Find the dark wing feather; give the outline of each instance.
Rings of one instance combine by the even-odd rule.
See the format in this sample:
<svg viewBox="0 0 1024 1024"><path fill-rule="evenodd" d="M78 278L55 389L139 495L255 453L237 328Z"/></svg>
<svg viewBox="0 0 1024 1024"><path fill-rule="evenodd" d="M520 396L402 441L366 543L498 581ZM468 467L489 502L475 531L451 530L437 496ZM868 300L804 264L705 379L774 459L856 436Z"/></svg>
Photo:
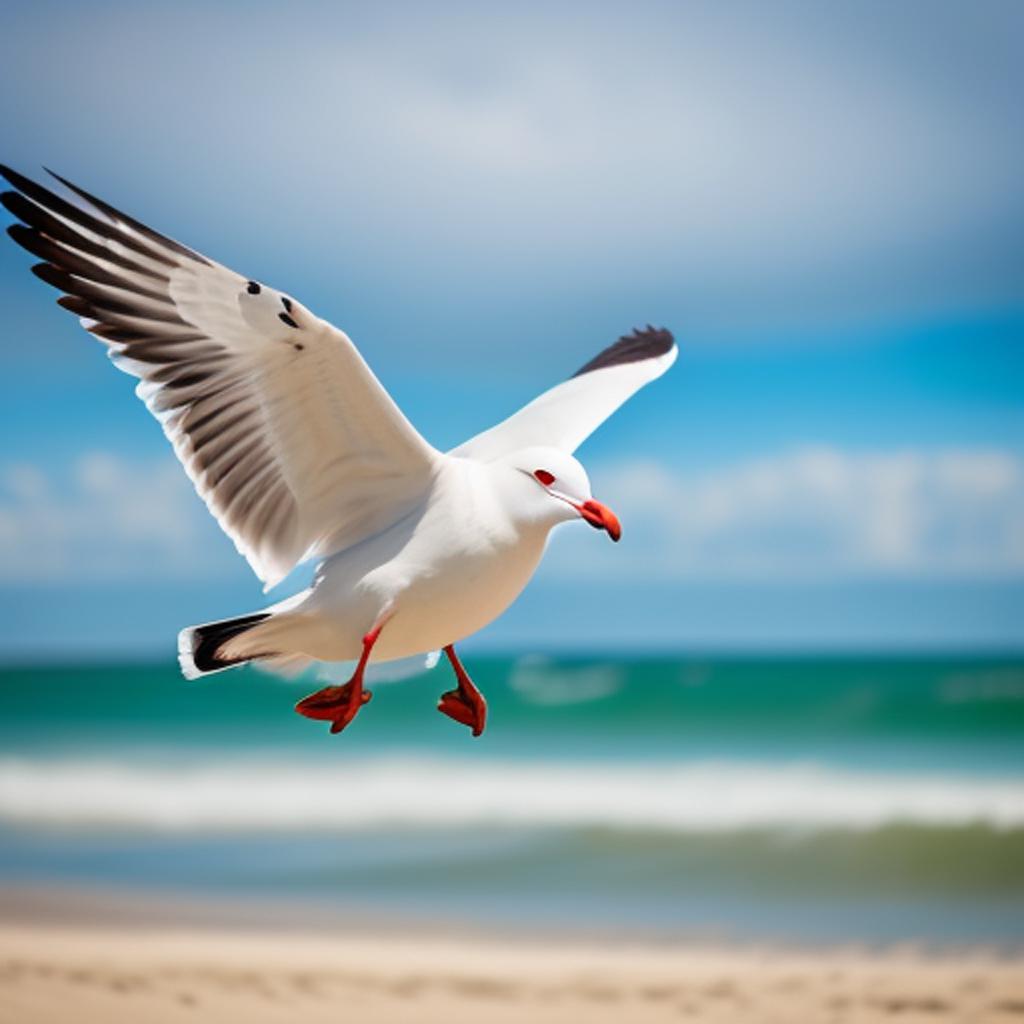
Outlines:
<svg viewBox="0 0 1024 1024"><path fill-rule="evenodd" d="M449 454L489 461L528 447L549 446L572 452L609 416L640 388L665 372L675 360L677 351L672 334L667 329L648 327L620 338L587 363L570 378L545 392L507 419L456 448Z"/></svg>
<svg viewBox="0 0 1024 1024"><path fill-rule="evenodd" d="M589 361L572 376L576 377L598 370L655 358L665 355L675 346L674 338L669 330L648 325L645 329L637 329L633 332L620 338Z"/></svg>
<svg viewBox="0 0 1024 1024"><path fill-rule="evenodd" d="M56 175L84 204L80 207L18 173L0 166L0 173L17 190L2 193L0 203L20 221L7 228L13 240L43 261L32 268L37 277L62 292L59 304L81 318L85 328L105 343L117 366L140 379L137 391L160 422L202 498L258 574L269 586L305 556L329 554L387 527L421 499L433 473L435 453L404 418L345 335L291 299L239 275L159 233Z"/></svg>

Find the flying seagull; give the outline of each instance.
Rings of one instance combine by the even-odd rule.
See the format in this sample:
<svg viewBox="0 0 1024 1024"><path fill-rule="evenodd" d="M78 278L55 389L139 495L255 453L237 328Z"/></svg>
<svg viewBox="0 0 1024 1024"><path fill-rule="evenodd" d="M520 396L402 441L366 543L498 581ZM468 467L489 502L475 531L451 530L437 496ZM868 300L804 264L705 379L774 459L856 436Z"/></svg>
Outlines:
<svg viewBox="0 0 1024 1024"><path fill-rule="evenodd" d="M139 379L137 394L157 418L197 491L268 591L305 559L321 560L310 588L256 613L186 628L179 636L179 661L189 679L253 661L291 672L317 661L358 661L349 682L325 687L296 704L298 713L344 730L372 695L363 685L365 666L444 649L458 684L439 698L438 710L481 735L487 704L457 657L453 644L489 624L515 600L536 569L553 526L579 519L619 540L621 524L611 510L592 497L587 473L572 453L600 424L641 387L666 372L678 354L671 332L649 326L619 339L563 382L545 392L507 419L445 454L432 447L403 415L347 335L280 291L236 273L147 227L50 171L75 199L69 200L5 167L0 171L12 187L0 199L17 220L7 233L40 260L32 272L64 293L58 301L104 344L117 367Z"/></svg>

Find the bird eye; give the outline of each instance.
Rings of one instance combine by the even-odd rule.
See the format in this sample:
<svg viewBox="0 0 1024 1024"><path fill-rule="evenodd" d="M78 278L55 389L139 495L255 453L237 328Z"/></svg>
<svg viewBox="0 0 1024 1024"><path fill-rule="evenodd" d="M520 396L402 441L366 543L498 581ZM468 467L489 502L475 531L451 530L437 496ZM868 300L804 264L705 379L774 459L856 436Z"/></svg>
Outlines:
<svg viewBox="0 0 1024 1024"><path fill-rule="evenodd" d="M547 471L542 469L536 469L533 474L536 479L545 486L550 486L555 480L554 475Z"/></svg>

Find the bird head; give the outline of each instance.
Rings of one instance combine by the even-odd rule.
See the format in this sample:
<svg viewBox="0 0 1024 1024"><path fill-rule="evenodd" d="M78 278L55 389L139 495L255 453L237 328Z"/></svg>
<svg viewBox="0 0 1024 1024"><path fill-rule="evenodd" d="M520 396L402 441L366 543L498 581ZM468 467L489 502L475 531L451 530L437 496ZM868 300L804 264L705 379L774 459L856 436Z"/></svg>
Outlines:
<svg viewBox="0 0 1024 1024"><path fill-rule="evenodd" d="M516 489L523 494L532 514L537 518L551 520L552 524L579 518L596 528L606 531L613 541L619 541L621 534L621 527L618 519L610 509L592 497L589 479L582 465L571 454L555 448L536 446L515 452L504 461L519 474L524 485Z"/></svg>

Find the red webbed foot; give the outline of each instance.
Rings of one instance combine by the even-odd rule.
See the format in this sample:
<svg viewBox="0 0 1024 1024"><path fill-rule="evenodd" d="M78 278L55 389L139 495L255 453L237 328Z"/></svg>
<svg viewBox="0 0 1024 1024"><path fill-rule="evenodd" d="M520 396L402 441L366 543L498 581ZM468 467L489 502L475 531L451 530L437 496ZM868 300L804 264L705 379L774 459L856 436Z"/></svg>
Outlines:
<svg viewBox="0 0 1024 1024"><path fill-rule="evenodd" d="M363 689L363 678L370 654L386 619L382 619L362 639L363 650L351 680L344 685L326 687L306 697L295 706L297 713L312 719L332 722L330 733L337 734L350 724L364 704L370 701L373 693Z"/></svg>
<svg viewBox="0 0 1024 1024"><path fill-rule="evenodd" d="M307 696L296 704L295 709L300 715L316 720L331 721L335 719L340 711L352 702L353 682L342 685L328 686ZM361 702L366 703L371 697L370 691L362 691Z"/></svg>
<svg viewBox="0 0 1024 1024"><path fill-rule="evenodd" d="M339 732L352 721L362 706L369 702L372 697L371 691L362 689L361 685L357 688L353 681L340 686L328 686L308 696L296 704L295 709L299 714L311 719L332 722L332 733Z"/></svg>
<svg viewBox="0 0 1024 1024"><path fill-rule="evenodd" d="M485 698L472 682L455 653L454 648L450 645L444 649L458 678L458 688L443 693L438 704L438 711L471 729L474 737L480 736L486 727L487 707Z"/></svg>
<svg viewBox="0 0 1024 1024"><path fill-rule="evenodd" d="M458 689L448 691L441 696L438 705L438 710L454 720L471 728L473 736L480 736L484 730L486 721L486 705L481 695L479 703L471 702Z"/></svg>
<svg viewBox="0 0 1024 1024"><path fill-rule="evenodd" d="M355 717L362 706L369 702L372 696L372 692L363 690L361 696L361 700L357 703L351 702L343 709L341 714L332 721L330 731L331 735L339 733L348 726Z"/></svg>

